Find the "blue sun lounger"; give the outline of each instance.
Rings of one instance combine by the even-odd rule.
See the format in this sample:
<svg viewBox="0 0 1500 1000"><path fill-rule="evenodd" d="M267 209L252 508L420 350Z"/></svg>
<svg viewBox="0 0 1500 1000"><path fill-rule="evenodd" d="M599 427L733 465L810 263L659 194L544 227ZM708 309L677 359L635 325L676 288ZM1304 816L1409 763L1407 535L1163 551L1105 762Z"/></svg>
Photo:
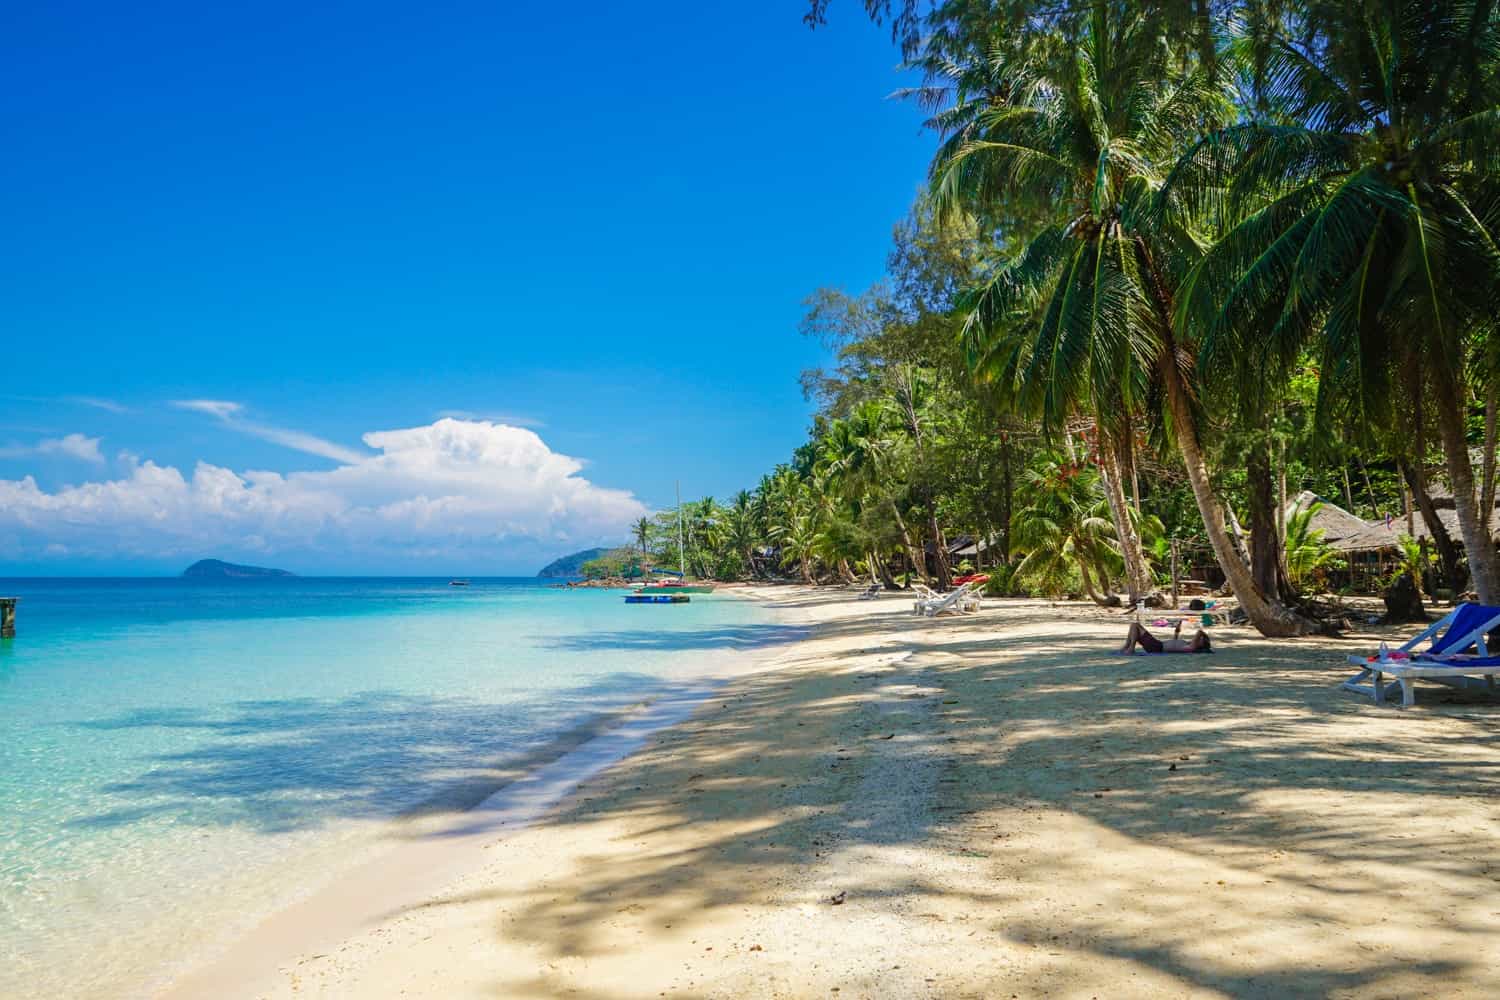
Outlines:
<svg viewBox="0 0 1500 1000"><path fill-rule="evenodd" d="M1399 683L1404 708L1415 703L1413 680L1423 679L1459 688L1495 691L1495 676L1500 673L1500 655L1491 655L1487 642L1488 633L1500 627L1500 608L1465 602L1394 651L1383 649L1375 658L1347 657L1350 663L1362 668L1359 673L1343 682L1341 688L1371 696L1376 703L1383 703ZM1427 649L1418 651L1416 647L1429 638L1433 641ZM1407 655L1393 657L1393 652ZM1387 673L1394 679L1386 682Z"/></svg>

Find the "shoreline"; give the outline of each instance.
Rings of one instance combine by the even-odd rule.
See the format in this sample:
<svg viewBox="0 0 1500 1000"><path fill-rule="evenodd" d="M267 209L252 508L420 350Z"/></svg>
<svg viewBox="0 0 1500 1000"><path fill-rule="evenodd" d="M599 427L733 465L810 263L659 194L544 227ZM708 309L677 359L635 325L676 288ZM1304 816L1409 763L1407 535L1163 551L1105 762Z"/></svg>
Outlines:
<svg viewBox="0 0 1500 1000"><path fill-rule="evenodd" d="M1500 975L1482 957L1500 932L1492 858L1500 846L1500 803L1485 785L1500 759L1491 735L1494 703L1436 696L1419 711L1382 710L1337 689L1344 654L1391 635L1375 632L1340 640L1267 641L1242 628L1217 629L1213 657L1115 657L1124 616L1084 606L1022 600L991 602L975 617L915 619L906 600L853 601L853 593L776 586L760 596L779 612L813 623L813 634L770 651L763 668L728 680L684 722L656 731L637 751L589 777L535 822L494 839L480 866L323 949L286 961L253 995L272 997L922 997L1007 996L1230 997L1439 995L1476 998L1500 993Z"/></svg>
<svg viewBox="0 0 1500 1000"><path fill-rule="evenodd" d="M417 903L434 889L476 867L494 840L534 822L574 793L584 782L629 756L657 732L690 718L726 681L708 680L680 685L680 689L597 721L592 735L576 741L559 756L500 786L475 804L375 855L294 903L275 912L221 951L153 988L153 995L168 998L250 995L285 961L316 948L327 948L399 908ZM420 814L430 812L430 804L414 811Z"/></svg>
<svg viewBox="0 0 1500 1000"><path fill-rule="evenodd" d="M410 905L474 868L494 841L533 823L567 801L588 780L634 753L658 732L687 721L730 680L763 669L776 646L801 636L784 634L776 640L746 647L729 646L712 666L659 679L666 688L631 706L599 711L503 765L509 775L499 782L480 779L435 789L433 795L390 818L377 848L366 842L362 860L302 892L288 893L285 904L161 973L144 986L145 996L170 998L250 996L287 961L306 953L316 942L328 947L401 906ZM745 585L725 589L722 596L766 604L769 596ZM775 626L798 630L798 624L779 615L770 621Z"/></svg>

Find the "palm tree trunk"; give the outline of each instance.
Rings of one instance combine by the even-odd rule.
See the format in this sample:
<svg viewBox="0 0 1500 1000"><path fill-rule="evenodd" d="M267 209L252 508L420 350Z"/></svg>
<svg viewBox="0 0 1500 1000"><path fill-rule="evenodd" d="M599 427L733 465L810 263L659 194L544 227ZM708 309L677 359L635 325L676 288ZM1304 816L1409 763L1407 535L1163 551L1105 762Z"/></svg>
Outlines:
<svg viewBox="0 0 1500 1000"><path fill-rule="evenodd" d="M1485 416L1480 498L1480 510L1488 514L1494 510L1496 499L1496 458L1497 440L1500 436L1500 378L1490 376L1486 389Z"/></svg>
<svg viewBox="0 0 1500 1000"><path fill-rule="evenodd" d="M1004 563L1008 565L1011 557L1010 546L1010 525L1013 507L1014 489L1012 469L1010 436L1008 432L1002 432L1002 478L1003 500L1001 534L1001 557Z"/></svg>
<svg viewBox="0 0 1500 1000"><path fill-rule="evenodd" d="M1119 607L1118 598L1112 594L1107 597L1102 596L1096 588L1085 559L1078 557L1076 561L1079 569L1081 581L1086 593L1094 603L1102 607ZM1075 538L1074 545L1076 554L1078 547L1078 543Z"/></svg>
<svg viewBox="0 0 1500 1000"><path fill-rule="evenodd" d="M1125 566L1125 582L1132 608L1139 602L1157 596L1149 573L1140 537L1134 525L1123 489L1122 472L1118 454L1113 443L1101 435L1098 451L1101 477Z"/></svg>
<svg viewBox="0 0 1500 1000"><path fill-rule="evenodd" d="M1269 438L1262 438L1252 444L1247 457L1246 468L1250 531L1252 576L1263 593L1277 596L1282 600L1289 600L1296 596L1285 569L1285 535L1277 530L1276 488L1271 463Z"/></svg>
<svg viewBox="0 0 1500 1000"><path fill-rule="evenodd" d="M1251 623L1266 637L1286 637L1310 634L1319 628L1317 623L1287 607L1273 596L1264 594L1257 588L1249 566L1242 560L1226 530L1224 511L1214 493L1198 435L1190 394L1173 332L1173 310L1170 295L1148 247L1138 238L1138 251L1150 278L1153 303L1163 340L1159 365L1166 391L1167 406L1192 490L1215 557Z"/></svg>
<svg viewBox="0 0 1500 1000"><path fill-rule="evenodd" d="M1440 517L1426 486L1425 472L1420 465L1404 459L1397 459L1400 470L1437 550L1445 584L1457 593L1463 590L1465 582L1460 565L1460 554Z"/></svg>
<svg viewBox="0 0 1500 1000"><path fill-rule="evenodd" d="M934 499L930 490L926 494L926 510L930 535L933 540L934 548L935 575L938 589L946 591L951 587L951 576L946 548L946 541L936 518Z"/></svg>
<svg viewBox="0 0 1500 1000"><path fill-rule="evenodd" d="M910 570L916 571L922 578L924 583L931 583L923 553L914 544L908 526L894 499L889 499L889 503L902 539Z"/></svg>
<svg viewBox="0 0 1500 1000"><path fill-rule="evenodd" d="M1492 511L1480 511L1476 500L1472 466L1469 459L1462 392L1457 375L1447 366L1441 363L1433 366L1432 381L1438 428L1461 534L1473 584L1481 603L1492 604L1500 599L1500 555L1491 536Z"/></svg>
<svg viewBox="0 0 1500 1000"><path fill-rule="evenodd" d="M1199 440L1190 398L1179 364L1175 342L1168 333L1161 364L1169 411L1190 484L1215 556L1242 608L1258 631L1269 637L1289 637L1309 634L1317 630L1317 624L1260 591L1248 566L1241 557L1225 527L1225 513L1214 493ZM1164 313L1165 329L1170 330L1170 311Z"/></svg>

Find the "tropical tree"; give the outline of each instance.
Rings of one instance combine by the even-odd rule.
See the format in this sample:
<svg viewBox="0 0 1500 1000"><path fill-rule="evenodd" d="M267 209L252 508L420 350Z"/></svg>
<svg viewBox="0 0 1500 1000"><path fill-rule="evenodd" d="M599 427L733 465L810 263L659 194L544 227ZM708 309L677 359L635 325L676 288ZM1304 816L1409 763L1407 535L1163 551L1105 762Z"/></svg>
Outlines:
<svg viewBox="0 0 1500 1000"><path fill-rule="evenodd" d="M1342 565L1337 551L1326 543L1322 529L1313 528L1314 518L1323 503L1315 502L1303 508L1295 509L1286 517L1285 546L1288 576L1293 586L1300 588L1327 570Z"/></svg>
<svg viewBox="0 0 1500 1000"><path fill-rule="evenodd" d="M837 483L842 483L848 492L872 500L889 514L899 533L908 565L925 579L930 579L923 550L915 541L902 509L901 493L905 478L905 466L909 457L909 444L888 403L878 400L866 400L847 419L832 421L822 441L821 463Z"/></svg>
<svg viewBox="0 0 1500 1000"><path fill-rule="evenodd" d="M1119 597L1107 591L1110 575L1121 562L1117 542L1098 474L1087 468L1054 459L1026 472L1021 490L1025 505L1015 514L1013 546L1022 557L1014 572L1015 579L1033 583L1052 593L1062 592L1076 576L1091 600L1102 606L1119 606Z"/></svg>
<svg viewBox="0 0 1500 1000"><path fill-rule="evenodd" d="M742 490L736 493L724 519L723 544L740 559L747 572L758 575L756 552L760 536L757 530L755 507L755 500L750 492Z"/></svg>
<svg viewBox="0 0 1500 1000"><path fill-rule="evenodd" d="M1141 542L1133 533L1122 484L1137 422L1160 394L1215 556L1253 623L1265 634L1302 634L1315 625L1260 589L1231 537L1204 456L1190 354L1174 332L1174 294L1182 277L1202 254L1193 231L1159 212L1158 195L1164 176L1178 158L1180 138L1232 115L1229 94L1204 66L1181 71L1183 55L1168 45L1157 23L1101 3L1092 5L1081 30L1040 73L1027 65L994 67L988 76L1008 78L1003 89L964 97L987 104L942 144L931 169L935 196L952 211L998 198L1039 199L1056 207L1051 218L973 293L965 335L972 366L1023 412L1034 414L1056 435L1077 412L1098 422L1100 469L1125 560L1132 599L1151 590Z"/></svg>
<svg viewBox="0 0 1500 1000"><path fill-rule="evenodd" d="M653 526L651 519L643 516L634 523L631 530L637 548L642 555L646 555L649 551L648 546L651 537Z"/></svg>
<svg viewBox="0 0 1500 1000"><path fill-rule="evenodd" d="M1494 354L1474 350L1495 328L1500 258L1500 21L1488 0L1394 0L1304 3L1300 16L1256 41L1260 114L1210 133L1185 157L1170 185L1172 200L1191 214L1219 217L1228 231L1190 273L1178 301L1179 322L1204 330L1203 355L1208 365L1285 370L1310 338L1321 361L1320 414L1324 428L1339 419L1363 428L1390 426L1393 400L1406 392L1435 418L1465 549L1481 600L1500 601L1500 557L1490 533L1490 511L1477 504L1466 422L1472 364L1479 362L1493 380Z"/></svg>

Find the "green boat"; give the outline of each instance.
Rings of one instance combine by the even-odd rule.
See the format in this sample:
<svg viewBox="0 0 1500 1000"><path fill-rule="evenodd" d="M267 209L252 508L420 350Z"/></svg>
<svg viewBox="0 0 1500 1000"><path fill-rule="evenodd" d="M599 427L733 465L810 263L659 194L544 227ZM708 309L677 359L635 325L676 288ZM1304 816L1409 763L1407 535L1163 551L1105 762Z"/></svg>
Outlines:
<svg viewBox="0 0 1500 1000"><path fill-rule="evenodd" d="M712 594L715 588L711 585L703 584L666 584L637 588L633 593L638 594Z"/></svg>

